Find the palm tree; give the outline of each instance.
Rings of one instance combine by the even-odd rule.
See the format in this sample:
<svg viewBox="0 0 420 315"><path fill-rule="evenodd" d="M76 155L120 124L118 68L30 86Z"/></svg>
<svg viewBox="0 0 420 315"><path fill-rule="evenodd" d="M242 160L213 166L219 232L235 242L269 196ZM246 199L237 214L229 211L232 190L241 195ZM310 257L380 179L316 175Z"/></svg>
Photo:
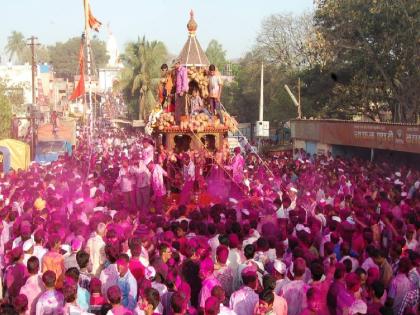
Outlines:
<svg viewBox="0 0 420 315"><path fill-rule="evenodd" d="M124 93L127 103L133 103L134 100L138 105L138 116L140 120L145 120L148 115L156 104L155 93L155 88L158 83L160 75L160 66L167 58L167 51L165 45L159 41L147 41L144 36L142 39L138 38L137 42L132 42L128 43L124 53L121 57L124 67L121 73L117 88Z"/></svg>
<svg viewBox="0 0 420 315"><path fill-rule="evenodd" d="M16 31L12 31L11 35L8 37L7 44L5 48L6 53L9 54L9 60L11 60L15 56L17 60L18 64L19 63L23 62L25 51L26 47L27 48L24 35L20 32Z"/></svg>

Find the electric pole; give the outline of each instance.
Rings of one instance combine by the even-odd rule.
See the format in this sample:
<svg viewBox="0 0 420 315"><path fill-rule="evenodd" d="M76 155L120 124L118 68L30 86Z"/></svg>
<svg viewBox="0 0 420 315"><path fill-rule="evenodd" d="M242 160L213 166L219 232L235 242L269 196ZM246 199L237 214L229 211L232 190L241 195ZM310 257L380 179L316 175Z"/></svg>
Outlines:
<svg viewBox="0 0 420 315"><path fill-rule="evenodd" d="M37 71L36 62L35 47L40 45L41 44L37 43L38 38L34 36L31 36L28 40L28 46L30 46L31 50L32 60L31 65L32 63L32 105L34 106L36 103L35 84L36 73Z"/></svg>
<svg viewBox="0 0 420 315"><path fill-rule="evenodd" d="M34 107L36 103L35 82L37 69L36 62L35 47L40 45L41 44L37 43L38 38L34 36L31 36L28 40L28 45L29 47L30 45L32 58L31 57L32 73L32 104L30 112L31 137L31 149L30 151L31 155L31 159L33 160L35 156L35 126Z"/></svg>

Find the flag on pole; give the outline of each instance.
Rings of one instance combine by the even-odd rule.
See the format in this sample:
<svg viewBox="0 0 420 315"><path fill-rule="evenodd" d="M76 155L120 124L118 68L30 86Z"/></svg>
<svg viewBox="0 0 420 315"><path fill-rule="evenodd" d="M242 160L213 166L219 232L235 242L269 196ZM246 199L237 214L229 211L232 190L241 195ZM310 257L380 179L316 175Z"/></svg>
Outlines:
<svg viewBox="0 0 420 315"><path fill-rule="evenodd" d="M69 99L70 100L74 100L79 97L84 95L85 93L85 89L84 70L84 48L83 41L82 41L79 54L79 62L80 78L78 83L72 94Z"/></svg>
<svg viewBox="0 0 420 315"><path fill-rule="evenodd" d="M99 32L99 29L102 24L102 23L93 16L92 11L89 4L88 4L87 8L88 12L88 21L89 27L97 32Z"/></svg>

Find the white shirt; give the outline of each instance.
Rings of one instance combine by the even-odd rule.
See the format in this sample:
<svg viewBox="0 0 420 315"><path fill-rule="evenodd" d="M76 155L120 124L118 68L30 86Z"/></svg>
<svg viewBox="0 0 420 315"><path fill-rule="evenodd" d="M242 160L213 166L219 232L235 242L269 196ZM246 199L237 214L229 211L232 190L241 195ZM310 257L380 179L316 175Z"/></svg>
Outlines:
<svg viewBox="0 0 420 315"><path fill-rule="evenodd" d="M131 178L130 172L130 168L128 168L126 169L122 167L119 172L119 176L116 182L120 185L120 188L122 192L131 192L132 190L133 182Z"/></svg>
<svg viewBox="0 0 420 315"><path fill-rule="evenodd" d="M229 306L236 314L245 315L253 315L256 304L259 302L259 297L257 293L252 289L246 286L245 286L240 289L234 292L231 296Z"/></svg>
<svg viewBox="0 0 420 315"><path fill-rule="evenodd" d="M183 171L183 177L185 182L189 181L193 181L195 178L195 166L193 162L191 160L188 165L184 166Z"/></svg>
<svg viewBox="0 0 420 315"><path fill-rule="evenodd" d="M40 297L36 305L36 315L59 315L63 314L64 299L63 295L59 292L55 290L50 290L45 292L40 296Z"/></svg>
<svg viewBox="0 0 420 315"><path fill-rule="evenodd" d="M144 188L150 186L151 180L151 173L144 163L140 163L138 167L133 168L133 171L136 177L136 187L139 188Z"/></svg>
<svg viewBox="0 0 420 315"><path fill-rule="evenodd" d="M105 260L105 252L104 254L105 243L100 235L99 235L95 233L95 236L89 238L86 245L86 249L89 254L90 254L90 258L92 265L92 274L97 275L101 266Z"/></svg>
<svg viewBox="0 0 420 315"><path fill-rule="evenodd" d="M154 150L153 146L149 145L148 147L144 148L143 153L144 164L147 165L154 160Z"/></svg>
<svg viewBox="0 0 420 315"><path fill-rule="evenodd" d="M237 315L237 313L222 304L220 304L220 310L218 315Z"/></svg>
<svg viewBox="0 0 420 315"><path fill-rule="evenodd" d="M119 275L116 264L110 264L109 266L102 270L100 274L100 278L102 285L102 293L105 298L107 296L107 292L110 287L118 284Z"/></svg>

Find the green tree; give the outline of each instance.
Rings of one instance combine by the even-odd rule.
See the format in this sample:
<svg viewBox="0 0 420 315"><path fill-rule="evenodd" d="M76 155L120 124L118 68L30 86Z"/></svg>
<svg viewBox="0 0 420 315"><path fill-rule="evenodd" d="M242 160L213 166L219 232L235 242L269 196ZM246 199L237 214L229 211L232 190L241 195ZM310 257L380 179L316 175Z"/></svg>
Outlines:
<svg viewBox="0 0 420 315"><path fill-rule="evenodd" d="M140 120L146 120L151 111L156 104L155 92L160 76L160 65L166 61L168 56L166 47L161 41L147 41L144 37L134 42L128 43L126 47L125 52L121 57L124 67L121 73L119 82L116 88L123 93L126 102L129 106L128 110L130 118L135 118L139 117Z"/></svg>
<svg viewBox="0 0 420 315"><path fill-rule="evenodd" d="M47 46L41 45L42 46L37 46L35 49L35 56L36 62L37 64L48 63L50 62L49 50ZM22 55L22 59L23 63L31 63L32 61L32 53L30 47L27 46L23 51Z"/></svg>
<svg viewBox="0 0 420 315"><path fill-rule="evenodd" d="M80 37L74 37L63 43L59 42L49 48L49 58L53 66L57 76L65 78L72 79L74 75L78 74L79 68L79 54L81 39ZM91 39L92 73L95 73L96 69L104 66L107 64L109 57L107 54L105 42L95 38ZM87 56L86 51L84 56Z"/></svg>
<svg viewBox="0 0 420 315"><path fill-rule="evenodd" d="M8 91L9 91L7 83L3 80L0 80L0 139L8 138L10 137L10 133L12 114L12 104L8 95Z"/></svg>
<svg viewBox="0 0 420 315"><path fill-rule="evenodd" d="M376 1L364 0L342 1L332 1L320 0L315 15L316 26L328 43L335 56L333 60L326 66L332 74L336 83L332 90L330 102L331 107L337 107L341 102L348 110L365 114L376 119L380 118L380 114L386 111L392 112L393 121L415 122L420 111L420 91L419 87L420 77L420 70L418 59L420 52L420 2L414 0L398 1L388 0Z"/></svg>
<svg viewBox="0 0 420 315"><path fill-rule="evenodd" d="M206 54L210 62L211 63L215 65L220 72L222 72L226 63L226 50L224 50L222 45L218 41L214 39L210 41L206 50Z"/></svg>
<svg viewBox="0 0 420 315"><path fill-rule="evenodd" d="M260 81L261 63L263 59L257 50L253 50L240 60L234 82L225 86L222 96L222 102L231 114L237 117L240 122L254 122L258 120L260 92ZM297 116L296 109L283 88L284 84L288 83L288 78L285 74L286 72L284 67L280 65L271 65L269 64L264 67L264 120L269 120L274 127L278 123L286 121Z"/></svg>
<svg viewBox="0 0 420 315"><path fill-rule="evenodd" d="M25 49L27 48L24 35L20 32L16 31L12 31L11 35L8 36L7 43L5 49L6 53L9 55L9 59L12 60L14 56L16 61L18 63L23 63L24 59L24 57L23 59Z"/></svg>

